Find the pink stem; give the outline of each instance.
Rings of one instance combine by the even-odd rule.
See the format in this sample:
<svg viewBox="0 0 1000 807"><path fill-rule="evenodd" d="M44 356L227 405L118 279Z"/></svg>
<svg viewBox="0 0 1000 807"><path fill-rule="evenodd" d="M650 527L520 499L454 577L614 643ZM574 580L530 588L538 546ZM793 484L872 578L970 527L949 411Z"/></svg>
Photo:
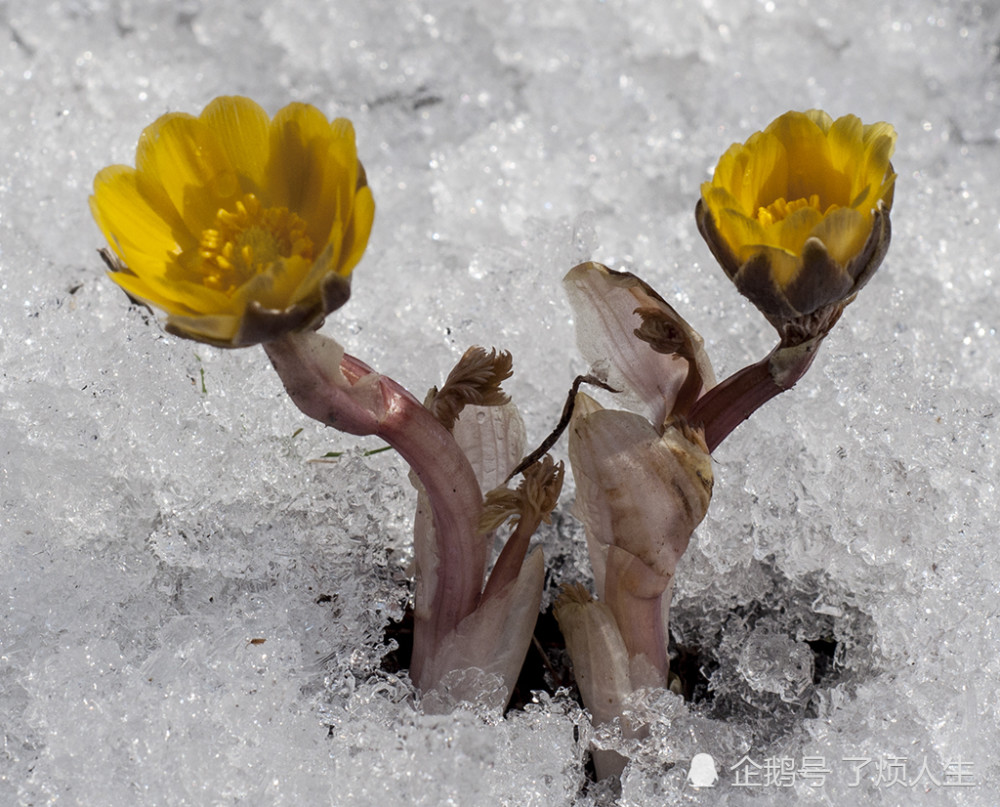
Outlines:
<svg viewBox="0 0 1000 807"><path fill-rule="evenodd" d="M644 656L660 675L662 680L654 682L643 682L648 685L666 686L668 680L669 664L667 625L664 621L663 597L671 598L672 591L668 589L658 597L645 599L632 596L626 591L615 592L609 585L607 595L630 657Z"/></svg>
<svg viewBox="0 0 1000 807"><path fill-rule="evenodd" d="M644 656L649 665L658 672L659 681L632 682L638 686L666 686L669 669L668 638L666 618L672 593L672 577L665 577L654 571L640 559L617 547L611 547L608 553L603 596L613 613L630 658ZM681 553L688 543L684 540Z"/></svg>
<svg viewBox="0 0 1000 807"><path fill-rule="evenodd" d="M291 398L303 413L338 430L357 435L376 435L394 448L412 468L426 491L432 509L437 568L433 573L436 580L429 604L417 603L416 612L427 616L416 619L414 642L414 683L420 687L419 674L423 659L434 654L445 637L478 606L487 554L486 542L476 529L483 499L480 488L468 460L450 434L416 398L392 379L378 374L361 361L344 353L338 344L314 333L289 334L263 345Z"/></svg>
<svg viewBox="0 0 1000 807"><path fill-rule="evenodd" d="M504 545L490 575L482 595L483 603L498 594L515 581L521 572L523 562L529 546L530 539L541 523L541 518L528 519L521 517L516 527Z"/></svg>

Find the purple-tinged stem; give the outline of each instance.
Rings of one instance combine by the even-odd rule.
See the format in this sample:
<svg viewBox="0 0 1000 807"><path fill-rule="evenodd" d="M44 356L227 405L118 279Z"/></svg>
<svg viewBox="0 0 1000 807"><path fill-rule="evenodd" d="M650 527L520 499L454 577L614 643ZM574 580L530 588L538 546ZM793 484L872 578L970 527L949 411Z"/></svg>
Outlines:
<svg viewBox="0 0 1000 807"><path fill-rule="evenodd" d="M479 601L487 552L486 543L476 530L483 499L471 465L450 434L414 396L389 377L380 375L358 359L345 354L338 344L314 333L292 333L263 345L291 398L303 413L329 426L351 434L377 436L393 447L414 470L431 502L437 559L431 603L417 603L416 612L428 615L415 623L414 656L431 655L458 623L474 611ZM413 682L420 687L418 670Z"/></svg>
<svg viewBox="0 0 1000 807"><path fill-rule="evenodd" d="M708 452L712 453L732 431L769 400L790 389L807 372L825 335L791 346L780 344L764 359L738 371L708 391L693 405L686 418L691 427L703 426Z"/></svg>
<svg viewBox="0 0 1000 807"><path fill-rule="evenodd" d="M495 564L482 594L483 603L497 595L516 580L521 571L531 538L540 525L542 519L540 514L537 518L521 518L501 551Z"/></svg>

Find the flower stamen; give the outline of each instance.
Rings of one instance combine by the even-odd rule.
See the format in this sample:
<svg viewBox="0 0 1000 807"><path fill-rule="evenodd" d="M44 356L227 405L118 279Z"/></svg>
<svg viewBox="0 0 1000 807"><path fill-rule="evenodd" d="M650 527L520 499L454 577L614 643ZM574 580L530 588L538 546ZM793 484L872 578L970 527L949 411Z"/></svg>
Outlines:
<svg viewBox="0 0 1000 807"><path fill-rule="evenodd" d="M789 202L783 197L779 198L767 206L759 208L756 216L761 225L766 228L777 222L782 221L795 212L806 207L810 207L825 215L837 209L838 205L832 204L824 211L821 207L820 199L818 194L813 194L806 198L800 198Z"/></svg>
<svg viewBox="0 0 1000 807"><path fill-rule="evenodd" d="M306 235L306 221L284 207L263 207L254 194L246 194L237 202L233 211L219 210L214 227L202 231L198 252L203 260L199 268L205 286L229 295L256 275L270 272L285 259L297 257L312 261L314 249L313 241Z"/></svg>

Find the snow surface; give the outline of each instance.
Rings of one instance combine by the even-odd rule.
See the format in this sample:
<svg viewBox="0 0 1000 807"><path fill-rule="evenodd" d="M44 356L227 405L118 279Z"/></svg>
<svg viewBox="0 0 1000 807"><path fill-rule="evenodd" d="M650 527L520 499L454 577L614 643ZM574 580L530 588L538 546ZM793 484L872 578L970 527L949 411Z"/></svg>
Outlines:
<svg viewBox="0 0 1000 807"><path fill-rule="evenodd" d="M131 162L139 131L165 110L197 111L217 94L248 94L273 112L294 98L353 119L378 210L369 252L355 274L353 300L324 326L354 353L422 395L471 343L513 350L517 375L509 385L537 442L553 424L572 376L581 371L560 276L588 257L642 274L703 333L720 378L770 349L770 328L732 289L697 235L692 213L700 185L723 150L791 107L893 122L899 133L893 245L881 270L841 321L807 378L740 428L716 453L716 498L680 568L672 619L679 646L700 647L713 698L693 704L661 691L636 704L653 726L624 776L621 804L995 805L1000 791L1000 549L997 545L1000 357L996 257L1000 252L1000 10L995 2L908 0L477 0L330 2L311 0L12 0L0 3L0 589L5 597L0 628L0 805L594 805L610 803L609 789L588 785L584 754L594 731L569 694L544 695L505 718L467 708L447 717L420 714L407 680L380 671L385 627L404 612L412 493L399 458L309 422L288 402L261 349L224 352L168 336L104 277L86 201L94 173L110 162ZM588 579L581 530L570 518L571 485L545 539L553 583ZM692 757L702 752L719 766L716 787L696 789L686 778ZM309 462L332 450L348 452L334 463Z"/></svg>

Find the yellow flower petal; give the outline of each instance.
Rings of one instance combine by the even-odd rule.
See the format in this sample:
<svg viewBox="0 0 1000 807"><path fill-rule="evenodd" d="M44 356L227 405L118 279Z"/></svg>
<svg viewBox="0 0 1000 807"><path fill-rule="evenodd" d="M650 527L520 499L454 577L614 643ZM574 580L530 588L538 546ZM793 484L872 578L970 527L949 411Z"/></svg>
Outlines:
<svg viewBox="0 0 1000 807"><path fill-rule="evenodd" d="M366 248L369 238L373 223L375 210L374 199L370 189L366 186L360 189L355 197L353 211L350 223L345 234L340 260L339 272L344 275L349 275L360 260Z"/></svg>
<svg viewBox="0 0 1000 807"><path fill-rule="evenodd" d="M731 209L725 209L720 212L720 217L717 224L719 231L728 244L736 244L738 248L733 253L739 255L738 249L742 249L748 246L756 247L768 243L768 237L765 229L756 218L751 218Z"/></svg>
<svg viewBox="0 0 1000 807"><path fill-rule="evenodd" d="M231 342L238 333L242 319L240 315L214 315L171 315L167 321L168 329L177 334L200 341L223 346Z"/></svg>
<svg viewBox="0 0 1000 807"><path fill-rule="evenodd" d="M866 154L867 158L864 170L872 187L879 187L881 181L885 176L889 169L891 157L894 151L896 138L895 132L891 131L874 133L866 138Z"/></svg>
<svg viewBox="0 0 1000 807"><path fill-rule="evenodd" d="M716 214L717 220L722 210L728 209L748 217L754 217L755 210L752 205L742 205L727 188L709 183L704 183L701 187L702 195L710 209Z"/></svg>
<svg viewBox="0 0 1000 807"><path fill-rule="evenodd" d="M300 215L311 224L310 235L318 244L329 239L330 226L339 221L343 227L350 218L357 191L358 162L353 125L345 119L336 119L328 126L331 137L326 142L326 152L323 162L324 170L313 176L302 200Z"/></svg>
<svg viewBox="0 0 1000 807"><path fill-rule="evenodd" d="M227 206L240 193L239 183L235 172L215 133L200 119L185 114L176 113L163 116L143 132L137 148L136 163L139 174L152 186L159 185L191 233L198 233L212 220L219 209Z"/></svg>
<svg viewBox="0 0 1000 807"><path fill-rule="evenodd" d="M773 232L769 234L768 243L778 245L784 250L794 255L801 254L802 248L807 238L812 234L814 229L825 218L817 208L807 205L793 212L773 226Z"/></svg>
<svg viewBox="0 0 1000 807"><path fill-rule="evenodd" d="M822 241L831 257L842 266L846 265L854 255L860 253L871 231L871 217L851 208L840 208L831 213L818 222L812 231L812 236Z"/></svg>
<svg viewBox="0 0 1000 807"><path fill-rule="evenodd" d="M247 98L226 96L215 99L204 109L199 118L211 130L238 177L242 193L252 193L261 198L264 190L270 149L269 116L259 105Z"/></svg>
<svg viewBox="0 0 1000 807"><path fill-rule="evenodd" d="M733 144L723 155L718 162L711 183L705 183L702 187L704 193L705 187L724 189L733 200L731 205L745 214L750 215L756 198L757 188L745 188L745 182L747 178L747 166L749 159L749 149L740 144Z"/></svg>
<svg viewBox="0 0 1000 807"><path fill-rule="evenodd" d="M832 117L823 110L816 109L812 109L802 113L809 119L823 132L829 132L834 124Z"/></svg>
<svg viewBox="0 0 1000 807"><path fill-rule="evenodd" d="M328 147L332 139L329 121L316 107L300 103L293 103L282 109L273 119L270 126L271 161L268 167L269 204L286 207L296 213L305 209L304 200L308 202L315 193L318 184L317 169L322 169L328 153Z"/></svg>
<svg viewBox="0 0 1000 807"><path fill-rule="evenodd" d="M234 306L230 300L224 296L193 283L181 280L168 280L161 276L136 276L121 272L111 273L111 279L131 295L170 314L194 314L206 307L206 291L212 299L208 300L216 310L232 310Z"/></svg>
<svg viewBox="0 0 1000 807"><path fill-rule="evenodd" d="M273 262L267 269L256 274L236 291L233 297L248 304L253 301L268 309L279 310L288 306L300 278L307 274L314 265L313 261L298 256Z"/></svg>
<svg viewBox="0 0 1000 807"><path fill-rule="evenodd" d="M330 273L346 274L339 271L341 259L337 246L341 238L341 223L336 222L330 234L330 241L324 252L317 256L311 267L300 275L296 285L289 293L289 298L293 304L298 304L317 294L321 281Z"/></svg>
<svg viewBox="0 0 1000 807"><path fill-rule="evenodd" d="M742 198L745 214L755 216L759 208L765 206L783 196L788 199L798 198L793 196L788 196L789 172L789 162L786 145L772 132L766 130L748 142L747 149L746 176L743 181Z"/></svg>
<svg viewBox="0 0 1000 807"><path fill-rule="evenodd" d="M832 168L848 180L846 199L835 202L841 206L845 206L857 196L858 192L868 185L867 178L863 170L864 160L863 139L862 141L863 126L859 118L853 115L845 115L835 121L830 128L828 134L830 145Z"/></svg>
<svg viewBox="0 0 1000 807"><path fill-rule="evenodd" d="M171 254L178 251L179 247L170 227L159 212L153 208L138 188L136 170L123 165L115 165L103 169L94 180L94 195L90 197L91 212L109 243L120 259L128 265L151 260L157 264L162 263Z"/></svg>

